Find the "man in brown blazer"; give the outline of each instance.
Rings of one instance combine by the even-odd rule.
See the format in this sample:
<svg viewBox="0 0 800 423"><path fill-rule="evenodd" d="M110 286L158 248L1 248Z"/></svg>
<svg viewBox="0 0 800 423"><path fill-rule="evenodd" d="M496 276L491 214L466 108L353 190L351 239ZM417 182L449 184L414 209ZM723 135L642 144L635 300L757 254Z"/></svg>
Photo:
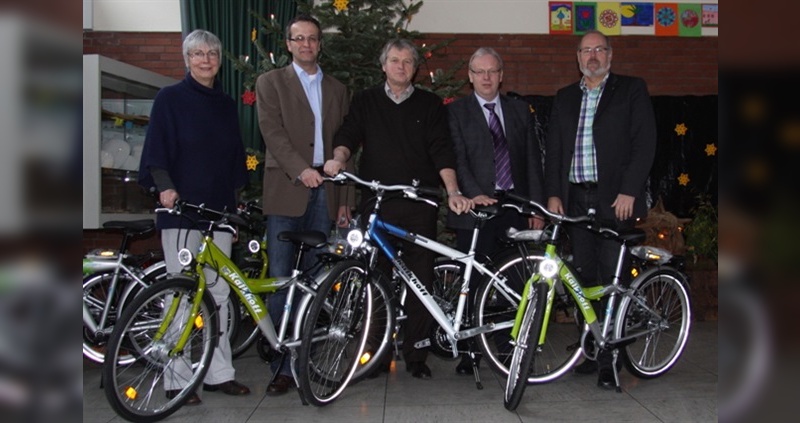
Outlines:
<svg viewBox="0 0 800 423"><path fill-rule="evenodd" d="M344 190L331 184L325 184L318 170L332 155L331 139L348 112L349 93L344 85L329 75L324 75L317 62L320 50L322 33L319 22L308 15L299 15L289 22L286 29L286 45L293 58L292 63L288 66L265 73L258 78L256 86L259 126L266 146L263 188L263 209L267 219L267 235L270 276L290 276L296 252L292 243L278 240L278 234L283 231L297 231L316 230L329 235L334 220L346 221L349 216L349 208L343 196ZM281 395L293 385L288 356L282 365L276 362L271 363L272 370L279 374L267 389L267 395ZM284 291L280 291L269 298L269 308L272 319L277 325L286 300ZM315 261L318 250L304 256L303 268L307 268Z"/></svg>

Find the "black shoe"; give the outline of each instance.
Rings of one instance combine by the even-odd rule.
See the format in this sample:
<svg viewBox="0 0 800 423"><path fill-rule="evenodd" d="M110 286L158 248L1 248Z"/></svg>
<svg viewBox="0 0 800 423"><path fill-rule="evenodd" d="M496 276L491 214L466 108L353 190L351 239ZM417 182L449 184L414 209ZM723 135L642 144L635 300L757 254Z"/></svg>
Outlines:
<svg viewBox="0 0 800 423"><path fill-rule="evenodd" d="M407 365L406 370L412 374L412 377L422 379L431 379L432 375L430 368L423 362L408 362Z"/></svg>
<svg viewBox="0 0 800 423"><path fill-rule="evenodd" d="M616 389L616 384L614 374L611 368L601 368L598 373L598 387L605 389Z"/></svg>
<svg viewBox="0 0 800 423"><path fill-rule="evenodd" d="M269 396L278 396L287 393L289 389L294 387L294 380L291 376L279 374L271 384L267 386L266 394Z"/></svg>
<svg viewBox="0 0 800 423"><path fill-rule="evenodd" d="M474 369L472 363L472 361L468 355L462 355L460 363L456 366L455 370L457 374L464 375L474 375ZM477 356L475 365L479 367L480 363L480 358L481 357Z"/></svg>
<svg viewBox="0 0 800 423"><path fill-rule="evenodd" d="M597 362L593 360L585 359L582 363L574 368L574 373L579 374L587 375L596 373L598 370L598 366Z"/></svg>
<svg viewBox="0 0 800 423"><path fill-rule="evenodd" d="M202 402L200 398L195 391L191 394L190 394L183 404L184 405L198 405ZM182 390L168 390L165 392L166 398L171 399L175 398Z"/></svg>

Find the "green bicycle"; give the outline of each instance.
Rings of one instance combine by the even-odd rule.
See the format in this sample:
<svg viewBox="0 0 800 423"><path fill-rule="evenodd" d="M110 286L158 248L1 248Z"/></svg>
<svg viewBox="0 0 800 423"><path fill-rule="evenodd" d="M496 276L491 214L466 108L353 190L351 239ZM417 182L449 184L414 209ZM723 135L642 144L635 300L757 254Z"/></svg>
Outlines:
<svg viewBox="0 0 800 423"><path fill-rule="evenodd" d="M247 224L238 215L211 210L203 206L179 202L175 208L155 210L181 215L191 219L197 224L203 222L202 243L196 255L185 248L179 252L179 260L189 273L170 275L165 281L151 286L140 293L123 312L110 337L103 372L105 394L114 411L125 419L138 422L150 422L162 419L177 411L202 382L211 360L214 347L218 341L218 320L216 304L206 289L207 283L203 270L207 266L214 269L238 296L272 348L283 354L291 353L295 381L301 388L311 384L314 389L302 389L300 393L311 391L315 396L309 400L316 405L329 403L341 395L356 371L356 363L364 348L371 321L372 293L371 284L317 283L326 279L327 272L323 272L309 285L303 277L269 278L249 278L214 243L212 233L216 231L235 231L232 224ZM287 304L279 328L274 326L260 295L287 288ZM327 357L340 357L322 365L310 357L297 355L303 325L315 328L315 333L308 336L315 352L324 351ZM324 370L324 378L298 378L297 366ZM117 357L134 352L135 361L128 365L121 364ZM324 233L317 236L308 235L308 243L325 243ZM292 300L298 289L302 295L296 311L291 310ZM294 331L289 335L289 319L293 315ZM333 339L323 334L333 332L342 335ZM320 296L327 300L311 302Z"/></svg>
<svg viewBox="0 0 800 423"><path fill-rule="evenodd" d="M655 378L669 371L681 356L689 336L691 321L691 312L687 278L669 264L671 253L654 247L638 245L646 239L644 232L637 230L620 233L596 224L592 215L574 218L552 213L536 202L512 194L508 197L521 205L509 205L524 214L531 210L549 217L554 223L551 237L545 249L545 259L538 264L537 271L526 283L512 332L513 356L504 394L504 406L513 411L519 404L527 384L548 382L565 374L582 354L595 361L600 350L611 350L613 357L613 368L616 390L621 393L617 364L620 357L628 371L640 378ZM583 287L577 272L559 256L556 246L563 223L578 225L619 243L619 252L614 279L611 285ZM626 253L648 262L648 267L630 282L629 288L621 284ZM558 303L574 317L573 322L553 319L554 303ZM591 303L608 296L603 320L599 321Z"/></svg>

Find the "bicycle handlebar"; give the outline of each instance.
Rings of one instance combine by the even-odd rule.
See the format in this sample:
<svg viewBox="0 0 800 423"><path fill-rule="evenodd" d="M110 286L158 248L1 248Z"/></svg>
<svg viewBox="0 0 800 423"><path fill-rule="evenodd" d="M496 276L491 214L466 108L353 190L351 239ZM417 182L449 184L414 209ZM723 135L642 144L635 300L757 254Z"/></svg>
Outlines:
<svg viewBox="0 0 800 423"><path fill-rule="evenodd" d="M398 184L388 185L382 184L377 180L368 181L348 172L344 171L332 177L323 176L324 180L336 183L343 183L349 180L357 184L367 187L374 192L385 191L402 191L405 197L413 200L425 202L437 208L438 204L427 198L420 197L423 196L441 198L441 190L437 188Z"/></svg>
<svg viewBox="0 0 800 423"><path fill-rule="evenodd" d="M220 228L232 231L234 234L236 230L225 222L230 222L236 225L244 226L248 226L248 222L236 213L232 213L210 209L203 204L197 205L189 203L184 200L177 199L173 208L167 208L163 207L154 209L156 213L167 213L180 216L185 215L183 211L184 208L197 210L199 212L204 215L212 214L220 218L216 220L210 219L211 224Z"/></svg>
<svg viewBox="0 0 800 423"><path fill-rule="evenodd" d="M609 228L599 226L595 220L595 210L591 208L586 216L572 217L552 212L542 205L535 201L509 192L506 194L505 198L522 204L534 208L555 221L576 224L587 224L585 227L590 230L594 231L604 236L614 238L618 237L619 233ZM520 213L529 215L528 211L516 204L508 203L504 203L502 206L516 209Z"/></svg>

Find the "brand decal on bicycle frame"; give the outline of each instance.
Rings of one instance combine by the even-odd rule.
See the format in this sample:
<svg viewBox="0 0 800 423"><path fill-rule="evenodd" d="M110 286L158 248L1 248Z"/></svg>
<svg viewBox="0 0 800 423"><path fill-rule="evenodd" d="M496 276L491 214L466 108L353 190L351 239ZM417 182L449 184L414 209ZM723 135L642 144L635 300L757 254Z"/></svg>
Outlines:
<svg viewBox="0 0 800 423"><path fill-rule="evenodd" d="M252 309L260 314L264 312L263 311L256 301L254 295L243 281L240 276L227 266L222 266L221 270L224 276L231 280L239 289L242 293L247 302L251 307Z"/></svg>
<svg viewBox="0 0 800 423"><path fill-rule="evenodd" d="M562 277L569 285L575 293L582 293L582 289L572 273L568 269L564 268L562 272ZM589 301L582 295L576 295L577 299L580 304L581 308L586 311L593 310L591 305Z"/></svg>

